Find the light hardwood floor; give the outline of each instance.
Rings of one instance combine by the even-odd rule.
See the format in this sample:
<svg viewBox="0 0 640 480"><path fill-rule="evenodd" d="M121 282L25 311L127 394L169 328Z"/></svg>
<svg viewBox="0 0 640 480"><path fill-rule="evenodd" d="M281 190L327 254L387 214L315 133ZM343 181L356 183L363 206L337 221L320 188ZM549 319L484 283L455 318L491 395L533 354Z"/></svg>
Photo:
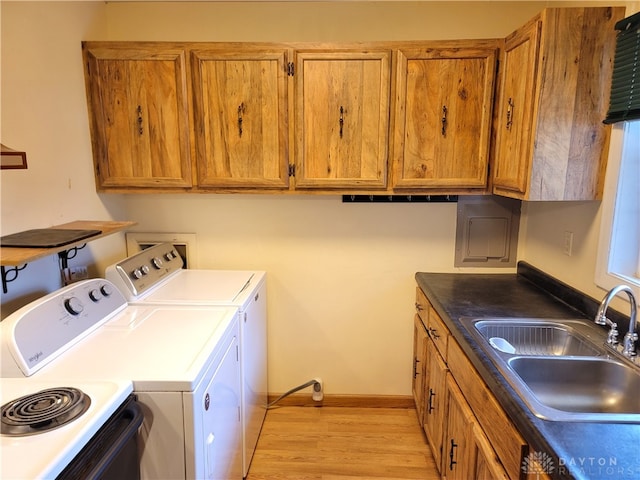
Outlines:
<svg viewBox="0 0 640 480"><path fill-rule="evenodd" d="M309 407L284 406L268 410L247 480L327 480L372 479L403 480L408 479L435 480L439 478L424 435L418 423L414 409L397 408Z"/></svg>

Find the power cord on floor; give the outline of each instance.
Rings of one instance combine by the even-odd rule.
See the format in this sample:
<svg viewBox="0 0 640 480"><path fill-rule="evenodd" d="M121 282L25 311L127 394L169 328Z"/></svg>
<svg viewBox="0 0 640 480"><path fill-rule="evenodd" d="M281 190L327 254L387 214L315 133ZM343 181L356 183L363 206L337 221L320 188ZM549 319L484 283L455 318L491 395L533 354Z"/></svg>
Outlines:
<svg viewBox="0 0 640 480"><path fill-rule="evenodd" d="M284 398L296 392L313 385L314 387L314 392L313 396L314 400L322 400L322 386L321 382L317 379L312 379L305 383L293 388L286 392L276 399L268 404L267 405L267 409L272 408L277 403Z"/></svg>

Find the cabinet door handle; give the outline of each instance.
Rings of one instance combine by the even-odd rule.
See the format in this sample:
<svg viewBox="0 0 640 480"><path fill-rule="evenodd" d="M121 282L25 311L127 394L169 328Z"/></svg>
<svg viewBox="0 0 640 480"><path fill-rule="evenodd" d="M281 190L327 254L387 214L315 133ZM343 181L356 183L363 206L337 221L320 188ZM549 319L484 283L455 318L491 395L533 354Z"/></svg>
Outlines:
<svg viewBox="0 0 640 480"><path fill-rule="evenodd" d="M510 97L508 100L508 106L507 110L506 115L507 120L506 125L507 130L510 130L513 122L513 112L514 106L513 99Z"/></svg>
<svg viewBox="0 0 640 480"><path fill-rule="evenodd" d="M443 137L446 136L447 120L447 116L448 110L446 106L447 105L443 105L442 110L442 117L441 121L442 125L441 133Z"/></svg>
<svg viewBox="0 0 640 480"><path fill-rule="evenodd" d="M238 106L237 110L238 120L238 129L239 137L242 137L243 129L243 115L245 112L245 105L243 102Z"/></svg>
<svg viewBox="0 0 640 480"><path fill-rule="evenodd" d="M433 405L433 398L436 394L430 387L429 392L428 409L428 413L431 413L434 409L435 408Z"/></svg>
<svg viewBox="0 0 640 480"><path fill-rule="evenodd" d="M137 122L139 136L143 134L143 125L142 108L139 104L136 109L137 115Z"/></svg>
<svg viewBox="0 0 640 480"><path fill-rule="evenodd" d="M438 334L436 329L430 328L429 330L430 336L431 338L436 339L440 338L440 335Z"/></svg>
<svg viewBox="0 0 640 480"><path fill-rule="evenodd" d="M449 468L451 472L457 463L454 459L455 456L454 449L458 447L458 445L453 441L455 440L451 439L450 451L449 453L450 461Z"/></svg>
<svg viewBox="0 0 640 480"><path fill-rule="evenodd" d="M343 138L343 134L344 120L345 108L344 110L343 106L340 106L339 126L339 132L340 138Z"/></svg>
<svg viewBox="0 0 640 480"><path fill-rule="evenodd" d="M425 308L422 305L417 302L415 302L415 307L417 311L421 311Z"/></svg>
<svg viewBox="0 0 640 480"><path fill-rule="evenodd" d="M416 358L414 358L414 359L413 377L415 380L419 374L417 370L417 364L421 361Z"/></svg>

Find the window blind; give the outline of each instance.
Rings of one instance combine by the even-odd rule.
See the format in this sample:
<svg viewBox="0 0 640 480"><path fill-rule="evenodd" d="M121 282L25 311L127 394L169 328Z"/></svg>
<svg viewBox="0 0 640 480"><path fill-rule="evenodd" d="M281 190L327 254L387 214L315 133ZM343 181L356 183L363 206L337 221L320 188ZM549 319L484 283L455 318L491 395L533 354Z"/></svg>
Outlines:
<svg viewBox="0 0 640 480"><path fill-rule="evenodd" d="M640 119L640 12L639 12L616 23L615 29L619 32L617 36L609 109L604 124L610 124L626 120Z"/></svg>

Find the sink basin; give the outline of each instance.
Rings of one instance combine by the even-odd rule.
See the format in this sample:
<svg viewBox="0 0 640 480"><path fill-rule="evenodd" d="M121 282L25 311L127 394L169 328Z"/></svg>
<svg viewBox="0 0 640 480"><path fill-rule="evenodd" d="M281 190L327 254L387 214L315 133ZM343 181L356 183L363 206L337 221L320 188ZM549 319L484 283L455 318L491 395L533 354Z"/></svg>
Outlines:
<svg viewBox="0 0 640 480"><path fill-rule="evenodd" d="M584 320L527 318L467 318L462 320L462 324L526 405L537 416L546 420L633 423L640 423L640 367L605 347L606 330Z"/></svg>
<svg viewBox="0 0 640 480"><path fill-rule="evenodd" d="M640 373L632 367L613 359L584 357L580 358L528 357L512 357L507 363L522 384L525 402L539 417L551 419L640 422Z"/></svg>
<svg viewBox="0 0 640 480"><path fill-rule="evenodd" d="M495 348L503 352L522 355L576 356L597 356L601 354L601 349L597 347L581 334L577 329L583 325L576 325L574 321L563 323L547 320L519 319L512 319L507 321L501 320L480 320L474 323L475 329Z"/></svg>

